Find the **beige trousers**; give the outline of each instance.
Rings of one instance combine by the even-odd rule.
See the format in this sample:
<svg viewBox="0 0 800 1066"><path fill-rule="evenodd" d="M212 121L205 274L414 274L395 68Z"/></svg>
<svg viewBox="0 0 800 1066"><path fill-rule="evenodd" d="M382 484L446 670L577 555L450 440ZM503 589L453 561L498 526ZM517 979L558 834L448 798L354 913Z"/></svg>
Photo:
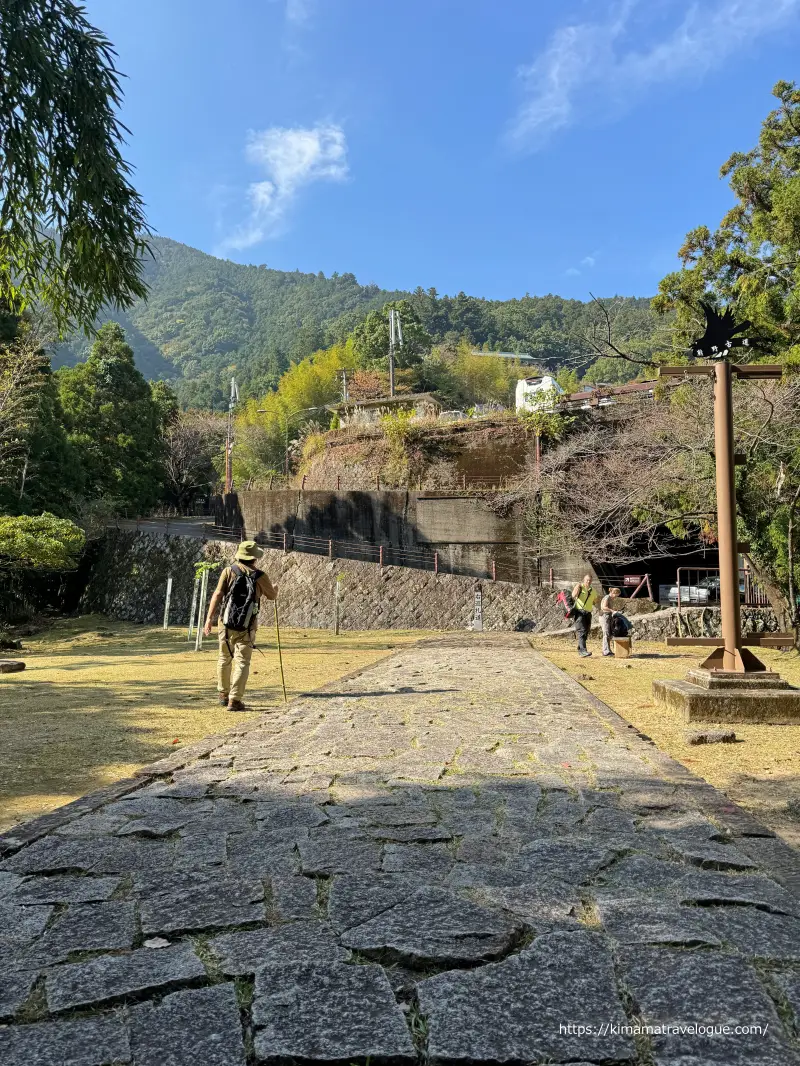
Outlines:
<svg viewBox="0 0 800 1066"><path fill-rule="evenodd" d="M255 629L240 631L220 627L219 635L218 680L218 692L227 694L231 700L242 701L249 674Z"/></svg>

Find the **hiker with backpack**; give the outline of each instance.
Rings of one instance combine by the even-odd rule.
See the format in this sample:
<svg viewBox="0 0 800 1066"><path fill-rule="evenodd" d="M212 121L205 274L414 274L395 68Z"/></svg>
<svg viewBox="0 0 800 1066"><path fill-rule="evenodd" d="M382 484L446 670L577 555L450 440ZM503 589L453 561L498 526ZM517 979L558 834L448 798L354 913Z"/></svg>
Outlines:
<svg viewBox="0 0 800 1066"><path fill-rule="evenodd" d="M264 552L254 541L242 541L237 548L234 565L224 568L210 602L203 632L206 636L210 635L215 615L219 606L218 701L230 712L246 711L243 698L248 677L261 598L275 600L278 592L265 573L253 566Z"/></svg>
<svg viewBox="0 0 800 1066"><path fill-rule="evenodd" d="M596 594L592 586L592 578L591 574L586 574L581 583L575 585L572 592L573 607L570 613L574 621L574 630L577 636L578 652L581 657L589 657L592 653L587 649L586 640L591 628L592 610L596 600Z"/></svg>
<svg viewBox="0 0 800 1066"><path fill-rule="evenodd" d="M615 609L611 605L611 600L621 597L621 589L612 587L602 599L600 605L600 619L603 641L602 653L604 657L613 655L610 642L614 635L612 627L615 613Z"/></svg>

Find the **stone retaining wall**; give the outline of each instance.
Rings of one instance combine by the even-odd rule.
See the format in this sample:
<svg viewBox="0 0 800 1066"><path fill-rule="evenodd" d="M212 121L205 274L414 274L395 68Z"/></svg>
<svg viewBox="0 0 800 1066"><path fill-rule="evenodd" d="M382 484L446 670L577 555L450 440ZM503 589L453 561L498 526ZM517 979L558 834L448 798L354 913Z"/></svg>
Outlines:
<svg viewBox="0 0 800 1066"><path fill-rule="evenodd" d="M342 630L396 629L465 630L472 623L476 589L482 592L483 623L486 630L551 629L564 620L553 590L501 581L477 581L471 578L398 567L386 567L350 560L329 560L324 557L266 549L261 565L280 586L280 617L284 625L313 628L332 627L336 582L340 587L339 616ZM225 564L232 556L235 546L226 542L193 540L185 537L141 532L110 530L94 566L80 604L83 611L98 611L119 619L152 624L162 621L167 577L173 575L171 624L188 624L196 562L207 560ZM272 623L272 605L264 605L262 624Z"/></svg>
<svg viewBox="0 0 800 1066"><path fill-rule="evenodd" d="M673 607L648 613L636 613L625 606L625 601L617 601L620 610L625 613L632 625L632 635L637 639L663 643L667 637L721 637L720 609L716 607L695 607L682 609L680 618L681 624L679 633L677 608ZM777 632L779 628L774 611L769 607L743 607L741 611L742 633L747 634ZM556 629L544 635L574 638L573 629L564 626L563 621ZM599 634L600 628L598 615L594 616L592 629Z"/></svg>

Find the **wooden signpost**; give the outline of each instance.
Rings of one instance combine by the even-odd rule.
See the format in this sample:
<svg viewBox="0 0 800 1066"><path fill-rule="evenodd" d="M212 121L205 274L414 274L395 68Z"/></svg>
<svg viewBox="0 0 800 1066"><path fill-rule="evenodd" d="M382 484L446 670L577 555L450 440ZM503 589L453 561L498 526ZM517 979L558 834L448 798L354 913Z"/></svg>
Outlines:
<svg viewBox="0 0 800 1066"><path fill-rule="evenodd" d="M766 667L747 646L774 646L794 642L793 634L770 634L763 637L743 637L741 631L738 555L746 548L738 543L735 492L735 466L738 458L734 451L732 381L734 376L744 380L772 380L782 378L783 369L780 365L734 364L730 361L731 348L750 346L749 340L736 335L745 331L751 323L735 324L730 310L720 314L709 304L703 303L707 324L706 335L691 347L696 356L712 358L712 363L660 367L660 375L666 377L706 376L712 379L714 390L714 416L717 514L720 580L721 638L667 638L668 645L711 645L715 648L702 664L702 669L746 674L765 671Z"/></svg>

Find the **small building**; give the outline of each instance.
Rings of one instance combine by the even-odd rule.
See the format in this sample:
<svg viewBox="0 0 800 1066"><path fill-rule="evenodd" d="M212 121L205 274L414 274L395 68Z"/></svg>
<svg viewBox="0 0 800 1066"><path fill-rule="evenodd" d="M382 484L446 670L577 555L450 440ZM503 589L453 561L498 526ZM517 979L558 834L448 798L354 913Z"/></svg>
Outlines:
<svg viewBox="0 0 800 1066"><path fill-rule="evenodd" d="M548 375L519 379L516 388L516 411L554 410L557 403L563 395L563 390L552 376Z"/></svg>
<svg viewBox="0 0 800 1066"><path fill-rule="evenodd" d="M341 426L373 425L379 423L382 418L388 415L409 414L414 418L437 418L444 407L441 401L434 393L407 393L389 397L383 397L375 399L343 402L330 407L339 417Z"/></svg>

